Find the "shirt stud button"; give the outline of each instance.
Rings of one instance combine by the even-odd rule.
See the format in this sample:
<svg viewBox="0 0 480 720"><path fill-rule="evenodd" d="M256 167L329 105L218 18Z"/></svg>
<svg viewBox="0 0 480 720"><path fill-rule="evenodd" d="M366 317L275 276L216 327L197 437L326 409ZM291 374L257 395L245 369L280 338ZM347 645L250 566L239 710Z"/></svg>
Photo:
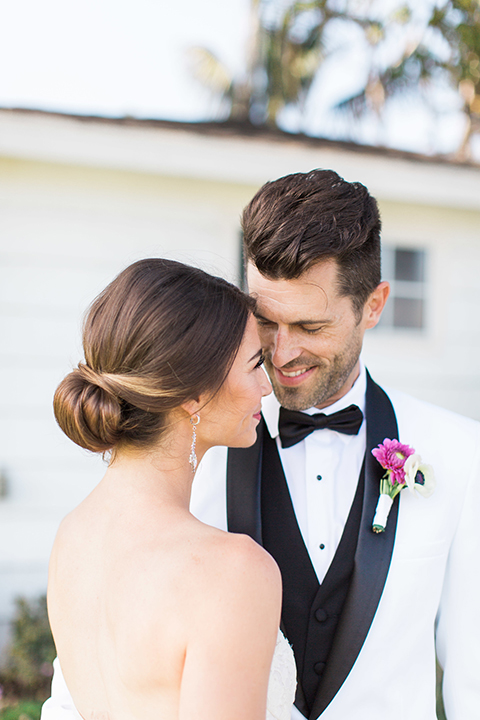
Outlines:
<svg viewBox="0 0 480 720"><path fill-rule="evenodd" d="M316 477L317 481L321 481L322 480L322 476L321 475L317 475Z"/></svg>
<svg viewBox="0 0 480 720"><path fill-rule="evenodd" d="M321 543L319 546L319 547L321 550L325 549L325 544Z"/></svg>

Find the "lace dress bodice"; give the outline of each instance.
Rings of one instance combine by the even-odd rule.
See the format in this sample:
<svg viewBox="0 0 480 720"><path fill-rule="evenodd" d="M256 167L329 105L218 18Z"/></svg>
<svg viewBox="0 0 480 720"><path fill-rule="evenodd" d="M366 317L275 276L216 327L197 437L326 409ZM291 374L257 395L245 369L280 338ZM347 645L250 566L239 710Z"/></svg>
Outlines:
<svg viewBox="0 0 480 720"><path fill-rule="evenodd" d="M267 705L267 715L266 720L290 720L292 707L294 701L296 688L296 666L293 651L283 633L279 630L271 668L268 690Z"/></svg>

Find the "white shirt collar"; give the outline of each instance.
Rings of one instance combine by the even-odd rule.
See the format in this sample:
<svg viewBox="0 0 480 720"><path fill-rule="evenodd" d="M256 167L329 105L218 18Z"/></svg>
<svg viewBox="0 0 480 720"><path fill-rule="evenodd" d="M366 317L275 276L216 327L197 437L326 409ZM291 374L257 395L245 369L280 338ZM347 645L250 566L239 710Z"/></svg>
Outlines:
<svg viewBox="0 0 480 720"><path fill-rule="evenodd" d="M357 405L365 415L366 374L366 369L360 360L360 370L359 375L349 392L333 404L321 410L314 407L303 411L307 414L312 414L322 412L328 415L343 409L353 404ZM273 393L264 398L262 405L262 412L270 434L273 439L279 435L278 426L280 404Z"/></svg>

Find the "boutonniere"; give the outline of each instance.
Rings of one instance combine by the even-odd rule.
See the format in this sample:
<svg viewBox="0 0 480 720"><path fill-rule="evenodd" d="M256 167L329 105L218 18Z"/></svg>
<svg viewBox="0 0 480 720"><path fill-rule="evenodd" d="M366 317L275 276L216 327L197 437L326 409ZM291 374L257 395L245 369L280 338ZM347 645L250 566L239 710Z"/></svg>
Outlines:
<svg viewBox="0 0 480 720"><path fill-rule="evenodd" d="M416 491L425 498L429 497L433 492L435 487L435 480L432 467L423 463L421 456L415 453L414 449L395 440L386 439L378 447L372 450L372 454L386 471L380 482L380 495L377 505L372 527L373 532L378 533L384 532L388 516L395 497L407 486L412 493Z"/></svg>

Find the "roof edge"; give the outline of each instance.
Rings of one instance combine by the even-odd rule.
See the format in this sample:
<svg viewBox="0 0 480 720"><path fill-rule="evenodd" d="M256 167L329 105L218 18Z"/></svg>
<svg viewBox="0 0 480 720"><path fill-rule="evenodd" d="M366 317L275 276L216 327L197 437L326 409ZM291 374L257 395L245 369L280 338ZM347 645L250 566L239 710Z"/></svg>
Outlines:
<svg viewBox="0 0 480 720"><path fill-rule="evenodd" d="M63 118L85 123L100 123L141 128L141 127L180 130L206 136L255 138L280 142L297 142L304 146L317 148L324 147L362 154L401 159L409 161L480 169L480 163L472 160L462 160L453 154L442 154L430 155L402 150L385 146L361 144L345 140L336 140L299 133L290 133L277 128L255 125L249 122L241 122L232 120L218 121L182 121L154 118L143 118L131 116L108 116L89 114L68 113L59 111L20 107L0 107L0 112Z"/></svg>

